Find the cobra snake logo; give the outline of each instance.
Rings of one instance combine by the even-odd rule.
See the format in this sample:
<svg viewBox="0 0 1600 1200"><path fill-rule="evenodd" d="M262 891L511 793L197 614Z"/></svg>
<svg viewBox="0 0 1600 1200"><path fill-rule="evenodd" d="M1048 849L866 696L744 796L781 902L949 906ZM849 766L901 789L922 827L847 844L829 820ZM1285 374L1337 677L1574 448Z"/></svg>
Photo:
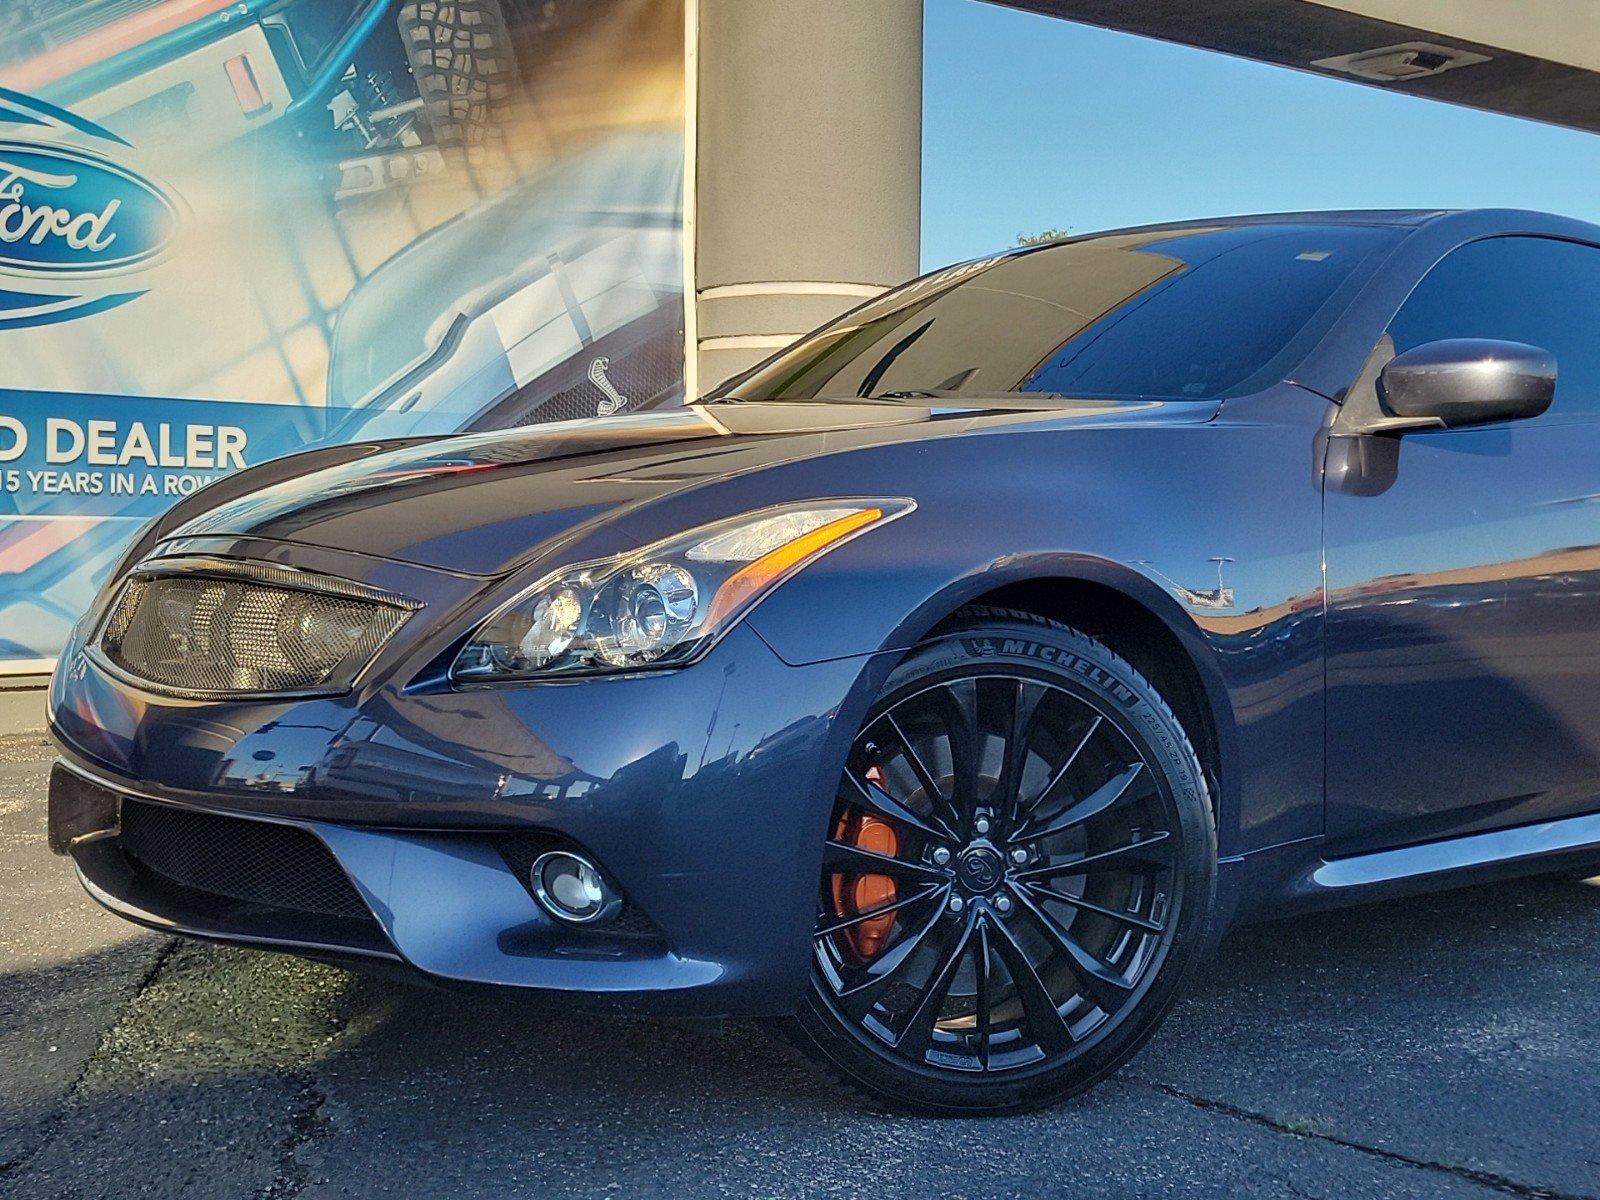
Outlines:
<svg viewBox="0 0 1600 1200"><path fill-rule="evenodd" d="M610 381L606 373L610 365L608 357L599 357L592 362L588 372L588 379L605 395L597 407L597 415L603 417L612 415L629 406L630 402Z"/></svg>

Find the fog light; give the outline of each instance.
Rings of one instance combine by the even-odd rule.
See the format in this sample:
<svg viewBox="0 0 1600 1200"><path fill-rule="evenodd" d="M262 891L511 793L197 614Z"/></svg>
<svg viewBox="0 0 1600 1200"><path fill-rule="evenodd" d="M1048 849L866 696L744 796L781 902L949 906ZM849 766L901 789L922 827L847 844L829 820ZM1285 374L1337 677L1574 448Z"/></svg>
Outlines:
<svg viewBox="0 0 1600 1200"><path fill-rule="evenodd" d="M539 856L530 869L530 885L539 903L552 915L565 922L585 924L596 923L613 918L621 907L622 899L607 882L597 867L583 856L567 851L550 851Z"/></svg>

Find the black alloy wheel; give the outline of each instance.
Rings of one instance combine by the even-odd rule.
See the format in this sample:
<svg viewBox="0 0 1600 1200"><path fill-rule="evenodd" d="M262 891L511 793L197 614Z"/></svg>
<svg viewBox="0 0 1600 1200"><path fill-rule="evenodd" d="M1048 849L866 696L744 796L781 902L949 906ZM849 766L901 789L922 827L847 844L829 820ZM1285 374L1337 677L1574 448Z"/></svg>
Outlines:
<svg viewBox="0 0 1600 1200"><path fill-rule="evenodd" d="M1152 1034L1205 935L1214 885L1216 840L1204 777L1182 726L1154 688L1128 664L1085 635L1026 614L970 609L898 667L853 744L829 827L819 892L812 989L794 1027L800 1047L882 1101L907 1110L955 1113L1004 1112L1040 1106L1082 1091L1116 1068Z"/></svg>

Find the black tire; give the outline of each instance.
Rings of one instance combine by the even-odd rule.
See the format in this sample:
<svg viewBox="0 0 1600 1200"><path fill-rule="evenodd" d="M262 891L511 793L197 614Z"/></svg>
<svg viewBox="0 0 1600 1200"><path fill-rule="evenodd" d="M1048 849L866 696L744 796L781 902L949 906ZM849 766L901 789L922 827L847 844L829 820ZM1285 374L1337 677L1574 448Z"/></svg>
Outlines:
<svg viewBox="0 0 1600 1200"><path fill-rule="evenodd" d="M501 0L408 0L399 11L397 27L424 106L423 112L436 144L443 149L478 147L500 139L515 107L518 75L515 47Z"/></svg>
<svg viewBox="0 0 1600 1200"><path fill-rule="evenodd" d="M1121 1066L1153 1035L1211 936L1217 858L1214 819L1204 773L1182 724L1156 689L1126 661L1078 631L1030 614L976 607L964 611L908 656L892 674L856 740L829 830L810 989L785 1033L803 1053L846 1083L890 1109L928 1114L975 1115L1018 1112L1053 1104L1088 1089ZM892 875L847 873L885 861L860 859L860 831L868 820L895 828ZM901 890L848 908L863 880L881 889L887 877ZM890 899L899 905L888 935L850 933L883 928Z"/></svg>

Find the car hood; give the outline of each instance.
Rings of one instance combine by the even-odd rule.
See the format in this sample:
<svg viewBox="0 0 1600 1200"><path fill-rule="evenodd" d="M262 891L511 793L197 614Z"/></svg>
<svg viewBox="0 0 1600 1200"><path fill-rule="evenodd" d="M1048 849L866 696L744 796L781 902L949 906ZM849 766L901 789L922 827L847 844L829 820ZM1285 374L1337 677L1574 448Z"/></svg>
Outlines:
<svg viewBox="0 0 1600 1200"><path fill-rule="evenodd" d="M753 403L697 405L670 411L442 438L315 471L227 500L172 529L170 538L222 536L266 538L382 557L470 575L494 576L514 569L553 542L666 495L734 475L837 453L946 438L1069 427L1205 421L1217 413L1214 403L1081 400L1054 402L1046 409L964 401L927 407L898 403Z"/></svg>

